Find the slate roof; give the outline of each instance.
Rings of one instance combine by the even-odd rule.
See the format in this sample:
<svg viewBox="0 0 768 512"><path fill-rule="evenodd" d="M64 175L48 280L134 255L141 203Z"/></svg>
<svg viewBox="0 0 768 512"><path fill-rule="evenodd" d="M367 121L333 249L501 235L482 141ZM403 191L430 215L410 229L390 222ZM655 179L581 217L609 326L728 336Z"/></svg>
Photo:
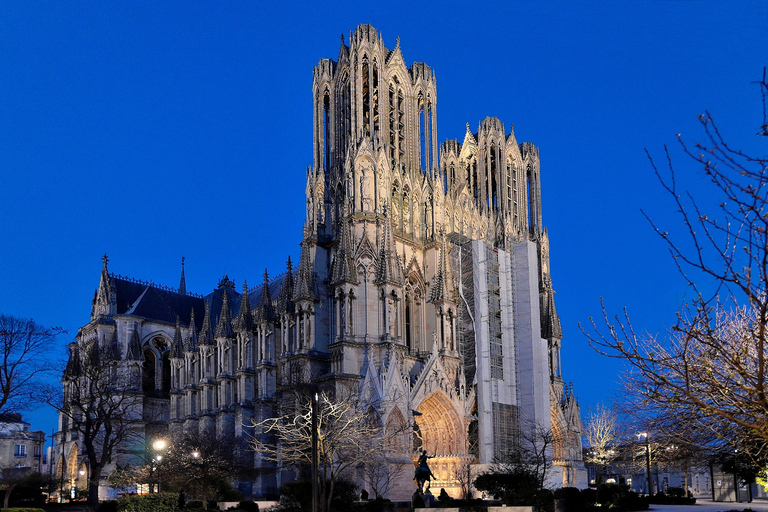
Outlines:
<svg viewBox="0 0 768 512"><path fill-rule="evenodd" d="M217 326L223 300L223 292L227 292L230 313L234 319L239 311L243 295L230 286L220 286L204 297L182 294L167 288L163 288L146 283L139 282L118 276L110 275L116 293L117 313L136 316L152 320L175 324L177 315L183 326L189 325L191 309L195 309L196 331L201 328L205 312L205 301L211 304L211 323ZM263 284L248 291L251 310L257 309L261 301ZM270 280L269 285L270 296L274 299L278 296L286 274L284 273Z"/></svg>
<svg viewBox="0 0 768 512"><path fill-rule="evenodd" d="M183 325L189 325L191 311L194 307L197 321L201 324L204 313L204 304L202 298L189 295L185 295L166 289L159 288L152 285L136 282L119 277L111 277L115 287L117 308L117 314L127 314L164 322L175 324L177 315Z"/></svg>

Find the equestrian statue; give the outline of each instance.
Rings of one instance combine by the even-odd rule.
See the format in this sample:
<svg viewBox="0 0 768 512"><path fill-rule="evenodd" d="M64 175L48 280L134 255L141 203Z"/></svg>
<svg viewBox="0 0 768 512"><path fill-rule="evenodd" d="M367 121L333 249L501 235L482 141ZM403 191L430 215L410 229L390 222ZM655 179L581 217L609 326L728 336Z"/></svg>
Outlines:
<svg viewBox="0 0 768 512"><path fill-rule="evenodd" d="M432 480L435 480L436 478L429 467L427 461L429 458L433 458L436 456L428 456L426 450L423 450L418 459L418 465L415 470L415 474L414 479L417 484L419 494L423 493L423 484Z"/></svg>

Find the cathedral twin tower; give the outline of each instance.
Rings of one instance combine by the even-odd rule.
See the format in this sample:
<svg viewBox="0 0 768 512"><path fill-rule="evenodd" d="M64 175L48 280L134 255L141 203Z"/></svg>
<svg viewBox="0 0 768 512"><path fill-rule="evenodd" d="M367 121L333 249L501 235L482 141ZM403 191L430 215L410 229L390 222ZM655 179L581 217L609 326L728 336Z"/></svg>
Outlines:
<svg viewBox="0 0 768 512"><path fill-rule="evenodd" d="M370 403L384 428L411 431L390 463L410 466L418 448L438 456L430 463L438 480L432 485L457 495L459 471L467 465L486 465L509 455L543 428L553 437L551 483L574 486L584 484L578 403L560 376L561 330L550 277L548 236L542 225L538 149L530 143L519 143L497 118L485 118L473 134L468 123L463 140L437 141L435 73L424 63L405 64L399 41L391 51L373 27L361 24L342 45L337 61L323 58L313 70L314 166L307 171L305 220L299 265L255 288L238 293L227 277L207 296L188 295L183 281L178 291L109 274L105 262L90 321L78 334L77 345L94 342L111 344L124 362L140 373L146 409L165 411L163 422L146 421L145 442L160 432L214 432L245 449L247 435L242 425L275 414L293 386L310 383L334 395L356 393ZM262 468L256 481L239 482L240 490L258 496L296 476L295 468L270 466L251 453L252 465ZM63 420L57 450L62 478L81 450L70 438ZM409 470L389 493L395 498L413 493ZM76 369L69 368L63 384L78 378Z"/></svg>

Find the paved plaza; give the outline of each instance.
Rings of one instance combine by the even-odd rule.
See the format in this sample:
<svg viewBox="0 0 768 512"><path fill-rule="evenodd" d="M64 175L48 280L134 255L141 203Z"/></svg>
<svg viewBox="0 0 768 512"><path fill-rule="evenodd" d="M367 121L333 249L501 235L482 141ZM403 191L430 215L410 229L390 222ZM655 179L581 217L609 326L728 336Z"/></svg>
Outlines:
<svg viewBox="0 0 768 512"><path fill-rule="evenodd" d="M738 510L751 509L760 512L768 512L768 500L755 500L750 503L718 502L713 502L712 500L698 499L695 505L660 505L654 504L650 506L649 510L657 512L723 512L733 510Z"/></svg>

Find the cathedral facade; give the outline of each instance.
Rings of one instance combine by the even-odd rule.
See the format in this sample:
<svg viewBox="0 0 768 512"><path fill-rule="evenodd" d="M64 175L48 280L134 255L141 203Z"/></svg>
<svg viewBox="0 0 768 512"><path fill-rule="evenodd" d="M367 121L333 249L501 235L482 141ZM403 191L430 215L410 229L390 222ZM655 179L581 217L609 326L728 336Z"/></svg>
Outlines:
<svg viewBox="0 0 768 512"><path fill-rule="evenodd" d="M539 149L531 143L518 143L512 128L492 116L481 121L474 133L468 123L462 140L437 141L435 72L424 63L406 64L398 41L393 50L385 47L381 36L371 25L360 25L342 45L337 60L322 59L313 70L313 164L306 172L306 216L297 268L288 260L285 271L272 279L265 271L261 286L240 288L225 275L214 291L204 296L187 293L183 272L178 290L110 274L105 257L89 323L81 328L71 351L88 344L107 344L136 376L136 392L143 394L141 443L162 435L212 432L230 439L238 451L247 451L247 425L273 415L288 389L298 383L310 383L334 395L352 389L370 402L385 429L406 430L414 437L391 462L411 466L419 449L437 456L429 462L437 481L432 485L458 495L460 468L482 468L503 458L536 432L550 432L552 467L547 478L551 486L584 486L579 405L560 371L561 329L550 275L548 234L542 223ZM76 486L83 450L62 417L56 445L56 472ZM296 474L289 468L271 466L252 453L252 464L263 469L251 481L238 483L245 493L261 497ZM408 497L414 491L409 470L391 490L391 497ZM63 386L78 378L77 365L70 359Z"/></svg>

